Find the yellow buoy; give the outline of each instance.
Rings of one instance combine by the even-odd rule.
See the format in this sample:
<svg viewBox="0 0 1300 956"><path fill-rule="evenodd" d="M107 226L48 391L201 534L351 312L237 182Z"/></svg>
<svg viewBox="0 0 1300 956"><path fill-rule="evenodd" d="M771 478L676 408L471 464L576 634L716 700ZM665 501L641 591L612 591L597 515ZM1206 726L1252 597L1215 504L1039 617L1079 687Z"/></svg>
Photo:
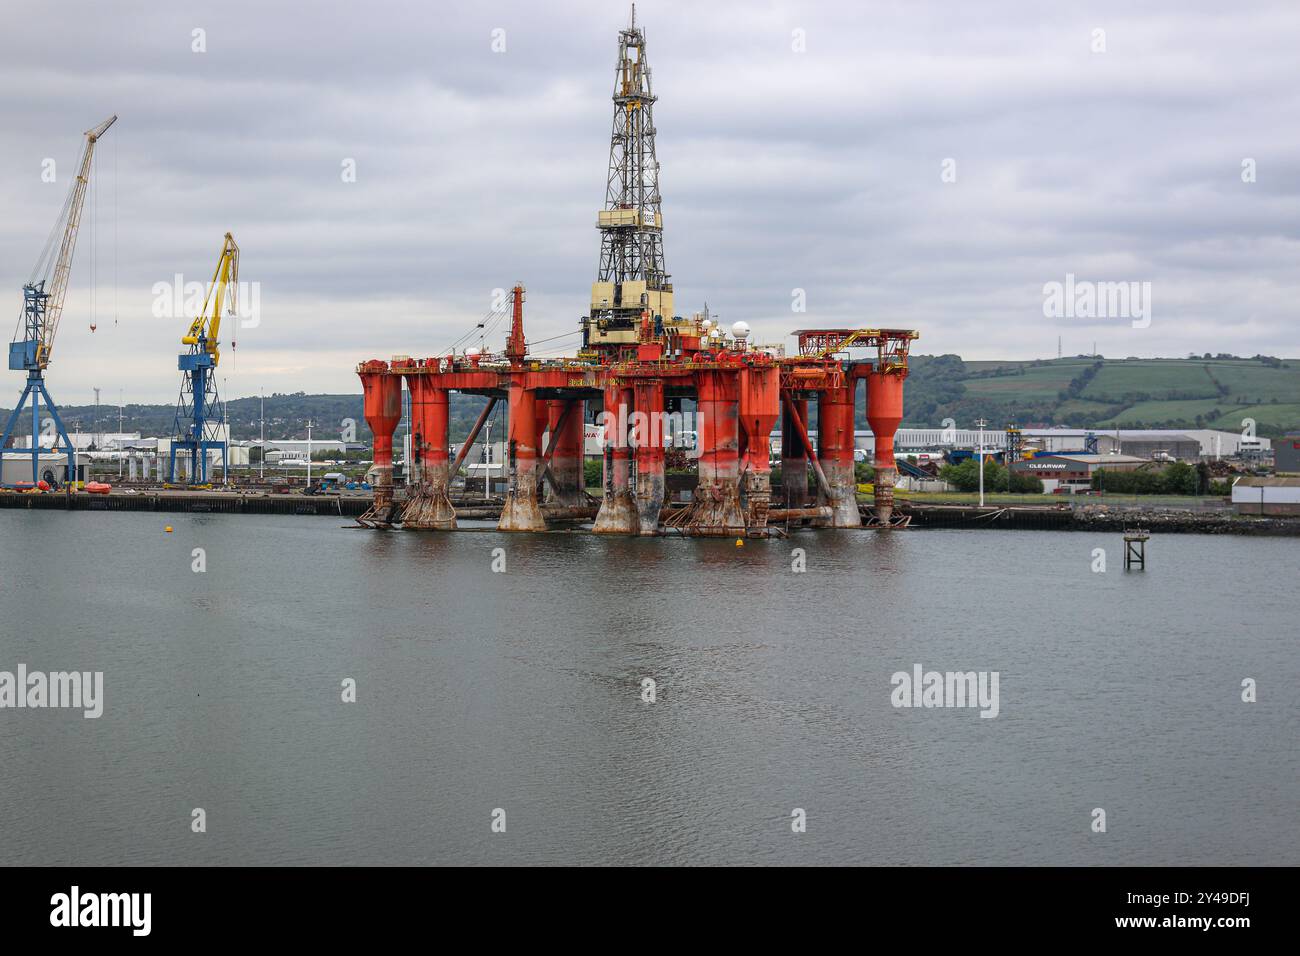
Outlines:
<svg viewBox="0 0 1300 956"><path fill-rule="evenodd" d="M169 525L164 528L166 533L172 533L173 531L173 527Z"/></svg>
<svg viewBox="0 0 1300 956"><path fill-rule="evenodd" d="M743 547L744 543L743 539L738 538L736 541L736 547Z"/></svg>

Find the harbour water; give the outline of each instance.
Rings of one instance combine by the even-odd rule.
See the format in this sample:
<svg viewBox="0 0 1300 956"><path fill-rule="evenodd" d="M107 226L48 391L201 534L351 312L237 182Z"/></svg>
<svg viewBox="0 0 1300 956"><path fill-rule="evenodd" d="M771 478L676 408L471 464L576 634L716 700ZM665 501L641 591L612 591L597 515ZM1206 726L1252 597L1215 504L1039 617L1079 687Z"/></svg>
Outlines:
<svg viewBox="0 0 1300 956"><path fill-rule="evenodd" d="M0 861L9 864L534 864L810 863L837 864L1300 864L1296 587L1300 550L1294 539L1157 534L1147 546L1147 570L1124 573L1120 535L1018 531L809 532L781 541L598 538L590 535L416 534L343 530L347 519L280 516L0 511L0 670L103 671L103 716L86 720L78 710L0 709ZM895 708L892 674L928 670L998 672L999 713L989 720L974 708ZM1242 702L1243 679L1257 680L1257 703ZM1106 810L1106 833L1092 832L1094 807ZM794 809L806 810L807 832L792 832ZM193 809L203 808L207 832L192 832ZM341 700L344 680L356 680L356 703ZM506 832L492 832L495 809L505 810ZM1095 573L1095 548L1106 550L1107 571ZM655 702L643 700L645 677L654 680Z"/></svg>

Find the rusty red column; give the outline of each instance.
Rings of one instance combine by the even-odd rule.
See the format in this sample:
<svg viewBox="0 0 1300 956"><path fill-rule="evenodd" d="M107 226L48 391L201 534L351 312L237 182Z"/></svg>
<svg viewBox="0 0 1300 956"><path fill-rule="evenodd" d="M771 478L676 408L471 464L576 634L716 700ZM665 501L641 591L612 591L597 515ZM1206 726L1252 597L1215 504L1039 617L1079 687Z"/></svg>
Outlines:
<svg viewBox="0 0 1300 956"><path fill-rule="evenodd" d="M739 369L705 369L695 373L699 427L698 483L694 494L688 530L694 533L725 535L743 532L745 524L739 501Z"/></svg>
<svg viewBox="0 0 1300 956"><path fill-rule="evenodd" d="M613 382L606 385L602 418L604 425L604 490L601 504L593 528L594 533L633 534L638 532L640 524L630 485L630 453L628 428L633 398L632 390Z"/></svg>
<svg viewBox="0 0 1300 956"><path fill-rule="evenodd" d="M403 514L403 525L408 528L449 530L456 527L455 512L449 497L448 417L448 391L438 385L438 379L426 373L409 373L407 377L407 386L411 396L412 438L412 457L418 464L419 480Z"/></svg>
<svg viewBox="0 0 1300 956"><path fill-rule="evenodd" d="M896 480L896 467L894 455L894 437L902 418L903 404L903 385L907 369L895 367L875 370L867 376L867 409L868 423L874 435L874 506L877 521L887 525L892 518L894 485Z"/></svg>
<svg viewBox="0 0 1300 956"><path fill-rule="evenodd" d="M370 360L359 366L358 373L363 385L364 399L364 415L373 435L373 454L376 478L372 487L374 508L378 511L391 510L393 499L392 469L393 435L401 416L401 376L389 371L388 364L380 360ZM390 516L381 516L388 520Z"/></svg>
<svg viewBox="0 0 1300 956"><path fill-rule="evenodd" d="M547 401L547 430L549 437L546 451L549 456L551 481L547 486L544 497L547 503L568 507L580 507L586 504L584 461L585 441L585 402L581 399L561 399Z"/></svg>
<svg viewBox="0 0 1300 956"><path fill-rule="evenodd" d="M854 399L856 380L850 378L846 384L827 388L819 392L817 435L818 456L827 480L830 496L823 503L831 506L831 527L860 527L861 519L856 500L856 485L854 469Z"/></svg>
<svg viewBox="0 0 1300 956"><path fill-rule="evenodd" d="M806 505L808 496L808 457L790 410L783 407L781 431L782 457L782 486L786 506L790 508L801 508ZM808 424L808 399L792 398L791 403L803 423Z"/></svg>
<svg viewBox="0 0 1300 956"><path fill-rule="evenodd" d="M663 427L664 397L664 384L662 379L641 379L635 383L635 425L632 432L635 473L635 502L641 536L658 534L660 514L665 498L665 460Z"/></svg>
<svg viewBox="0 0 1300 956"><path fill-rule="evenodd" d="M766 528L771 495L770 479L771 463L771 433L780 412L779 372L775 366L749 366L740 371L738 412L741 429L746 439L742 489L746 511L746 521L751 532Z"/></svg>
<svg viewBox="0 0 1300 956"><path fill-rule="evenodd" d="M508 396L507 491L498 527L502 531L545 531L546 524L538 503L539 463L539 448L542 424L539 420L536 392L526 387L526 371L512 372Z"/></svg>

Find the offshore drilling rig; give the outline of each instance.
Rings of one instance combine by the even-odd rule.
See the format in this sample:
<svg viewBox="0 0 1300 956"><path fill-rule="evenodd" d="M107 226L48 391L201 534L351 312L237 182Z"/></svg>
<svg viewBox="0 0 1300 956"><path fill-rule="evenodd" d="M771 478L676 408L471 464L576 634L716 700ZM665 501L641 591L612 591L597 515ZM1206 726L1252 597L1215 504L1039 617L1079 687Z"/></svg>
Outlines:
<svg viewBox="0 0 1300 956"><path fill-rule="evenodd" d="M502 531L537 531L585 512L584 424L597 404L603 429L603 489L592 530L598 533L640 535L766 536L791 523L838 528L895 526L893 437L902 416L902 393L913 330L862 328L798 330L796 354L750 344L748 325L737 321L728 333L702 312L685 319L674 311L671 278L665 267L652 82L645 37L634 16L619 34L606 200L595 221L601 237L599 268L582 326L582 348L571 358L530 360L523 328L524 287L512 289L510 334L500 355L474 350L421 359L370 360L360 364L365 416L374 434L375 499L360 523L379 528L452 529L457 523L448 485L497 403L507 401L507 489L498 527ZM687 505L665 509L667 420L680 413L683 398L695 400L698 482ZM854 468L854 400L860 381L865 381L868 422L875 437L873 508L859 509ZM448 444L448 395L451 390L487 396L487 405L453 463ZM412 436L406 499L398 501L392 482L393 434L401 416L403 380L409 392ZM780 420L782 500L772 501L770 437ZM809 430L809 402L817 408L816 444ZM851 350L868 350L865 357L851 358Z"/></svg>

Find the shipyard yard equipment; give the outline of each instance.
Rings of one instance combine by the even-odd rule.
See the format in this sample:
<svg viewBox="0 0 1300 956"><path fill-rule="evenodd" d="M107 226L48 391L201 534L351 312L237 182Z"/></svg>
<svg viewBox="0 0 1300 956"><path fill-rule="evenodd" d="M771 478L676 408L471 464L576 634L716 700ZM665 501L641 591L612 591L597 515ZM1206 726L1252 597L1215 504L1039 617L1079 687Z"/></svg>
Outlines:
<svg viewBox="0 0 1300 956"><path fill-rule="evenodd" d="M237 311L239 248L231 234L227 231L202 307L182 339L182 344L190 347L177 358L182 378L171 444L169 478L174 483L177 479L177 451L189 453L188 479L191 484L206 484L208 479L209 451L220 451L223 475L228 472L228 438L224 408L220 401L215 372L220 360L219 335L223 306L233 316Z"/></svg>
<svg viewBox="0 0 1300 956"><path fill-rule="evenodd" d="M23 301L15 335L9 351L9 369L27 372L27 379L20 399L7 421L0 443L0 449L6 448L30 395L32 408L32 482L48 481L55 476L40 474L40 403L43 397L54 427L50 452L58 454L60 440L67 459L67 479L74 482L76 473L76 452L45 384L44 375L50 363L53 346L62 314L96 143L118 118L114 115L84 134L85 140L77 172L70 186L65 202L27 283L23 287Z"/></svg>
<svg viewBox="0 0 1300 956"><path fill-rule="evenodd" d="M373 359L359 364L366 419L374 435L374 504L360 522L372 528L454 529L457 512L448 495L449 482L493 406L507 404L507 487L497 528L504 531L544 531L554 523L586 516L597 533L639 535L765 536L793 525L891 528L903 523L893 514L893 437L902 416L902 392L914 330L863 327L800 330L796 354L753 344L744 321L725 329L705 312L686 317L674 314L671 278L665 268L653 95L644 33L633 16L631 26L620 31L613 100L614 114L604 208L595 216L601 242L598 270L581 326L582 346L573 358L531 358L523 329L523 285L513 288L510 335L499 355L476 348L425 358ZM857 385L865 383L868 421L875 437L874 507L859 507L854 465L854 420ZM667 496L666 439L693 432L698 479L688 501L672 503ZM454 463L448 460L448 394L453 391L484 396L489 402ZM405 500L400 500L392 483L393 434L401 416L403 381L411 394L412 463ZM584 480L584 425L594 408L601 408L603 481L597 508L590 507ZM773 499L771 436L780 420L782 497ZM686 421L683 400L695 401L695 421ZM815 436L809 425L810 402L818 412Z"/></svg>

